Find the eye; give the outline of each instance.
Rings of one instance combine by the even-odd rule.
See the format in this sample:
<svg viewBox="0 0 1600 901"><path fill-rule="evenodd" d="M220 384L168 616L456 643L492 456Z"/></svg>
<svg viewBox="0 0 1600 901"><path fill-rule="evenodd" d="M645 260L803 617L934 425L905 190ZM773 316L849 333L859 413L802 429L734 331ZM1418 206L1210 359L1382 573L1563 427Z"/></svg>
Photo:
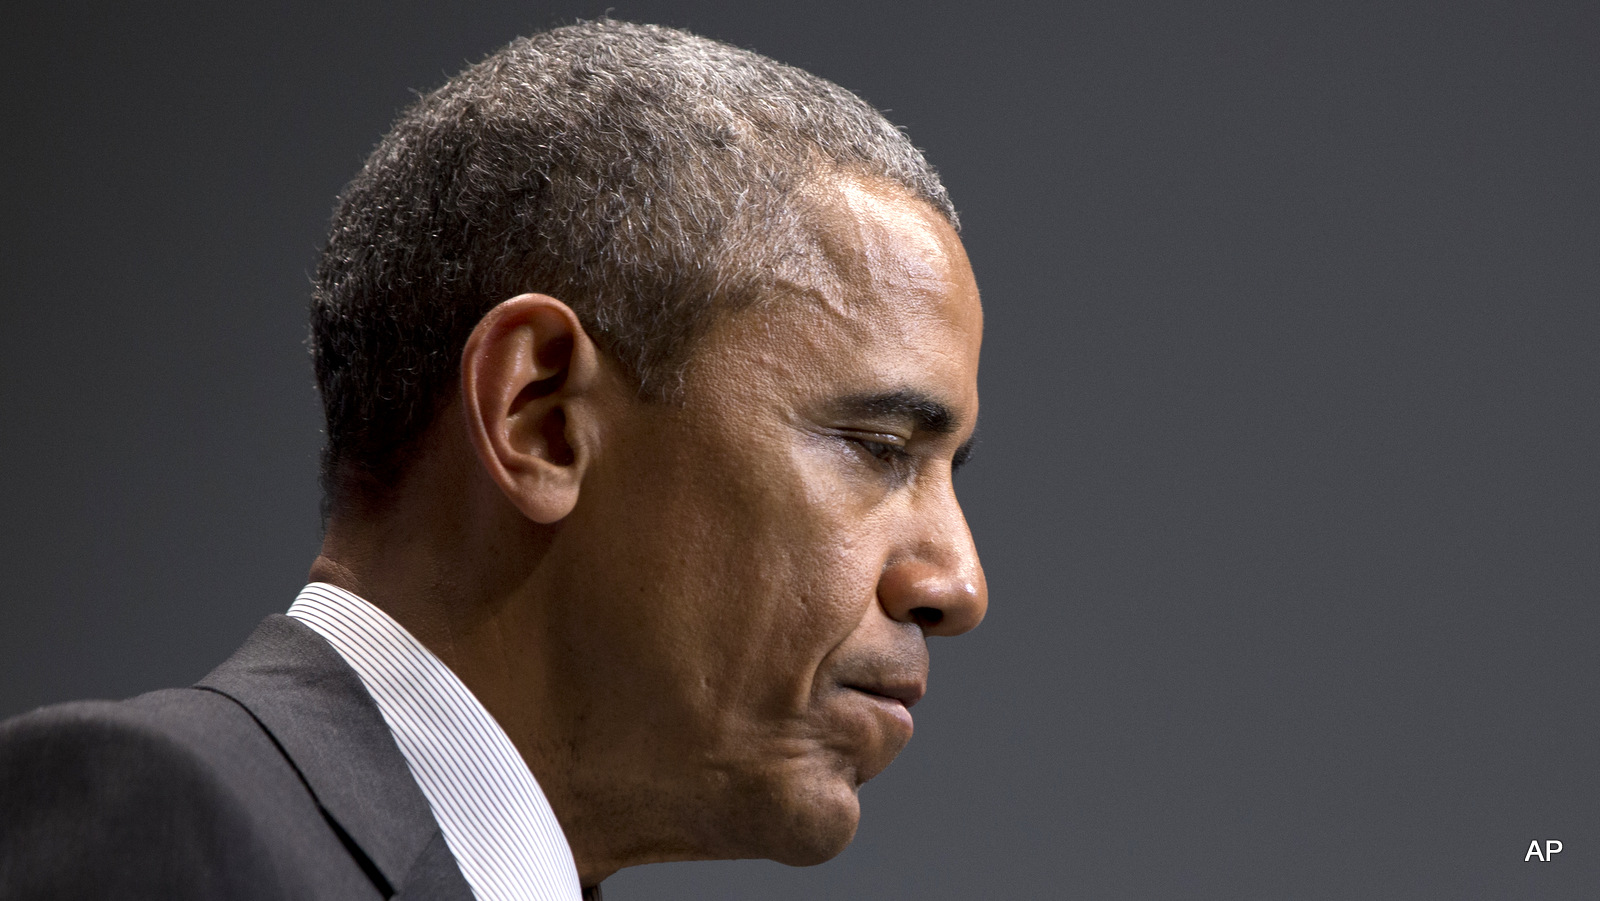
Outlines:
<svg viewBox="0 0 1600 901"><path fill-rule="evenodd" d="M973 451L974 440L970 439L958 448L952 459L952 474L957 473L970 461Z"/></svg>
<svg viewBox="0 0 1600 901"><path fill-rule="evenodd" d="M904 445L904 439L889 434L871 433L854 433L841 436L882 469L890 470L898 475L904 475L911 465L912 455Z"/></svg>

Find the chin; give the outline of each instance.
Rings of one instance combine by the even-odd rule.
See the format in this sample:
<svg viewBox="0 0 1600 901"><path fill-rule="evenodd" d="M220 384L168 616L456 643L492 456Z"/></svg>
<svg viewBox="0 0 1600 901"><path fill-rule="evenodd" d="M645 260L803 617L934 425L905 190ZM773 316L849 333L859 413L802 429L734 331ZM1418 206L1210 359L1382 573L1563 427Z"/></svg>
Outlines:
<svg viewBox="0 0 1600 901"><path fill-rule="evenodd" d="M768 829L752 830L750 834L765 834L765 848L753 856L763 857L791 866L811 866L830 860L846 848L855 835L860 820L860 807L855 785L835 777L819 780L808 780L806 784L787 786L775 798L778 807Z"/></svg>

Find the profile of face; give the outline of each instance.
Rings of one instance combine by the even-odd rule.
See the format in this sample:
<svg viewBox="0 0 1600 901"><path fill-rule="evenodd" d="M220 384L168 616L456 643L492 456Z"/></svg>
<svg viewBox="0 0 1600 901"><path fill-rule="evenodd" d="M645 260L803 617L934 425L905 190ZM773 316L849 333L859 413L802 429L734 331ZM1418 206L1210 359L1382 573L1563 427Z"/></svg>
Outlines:
<svg viewBox="0 0 1600 901"><path fill-rule="evenodd" d="M926 690L929 636L965 633L983 618L987 602L984 576L951 480L975 428L982 319L977 288L957 234L932 208L896 189L846 180L833 186L813 229L812 261L775 296L718 320L695 348L680 404L627 400L606 419L604 439L556 543L586 536L563 555L578 594L553 626L552 642L583 662L562 690L582 731L574 747L628 748L628 762L610 769L633 808L615 814L675 823L685 845L653 857L769 857L791 864L817 863L840 852L857 829L859 786L885 768L912 736L911 707Z"/></svg>

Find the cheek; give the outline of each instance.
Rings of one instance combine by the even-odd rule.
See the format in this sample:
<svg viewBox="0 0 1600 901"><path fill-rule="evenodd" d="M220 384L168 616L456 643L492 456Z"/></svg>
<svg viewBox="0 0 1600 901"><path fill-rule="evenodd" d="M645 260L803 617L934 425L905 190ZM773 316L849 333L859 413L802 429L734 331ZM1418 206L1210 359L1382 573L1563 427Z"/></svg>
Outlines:
<svg viewBox="0 0 1600 901"><path fill-rule="evenodd" d="M819 666L856 628L874 601L881 563L868 511L849 506L859 493L842 479L839 457L787 433L720 435L704 428L694 434L711 439L655 444L676 449L619 469L596 504L600 514L622 509L626 515L607 517L605 551L587 564L605 576L593 586L590 614L604 612L606 634L592 634L606 658L629 661L605 675L607 695L635 714L637 724L687 737L698 747L753 746L809 737L814 728L813 695Z"/></svg>
<svg viewBox="0 0 1600 901"><path fill-rule="evenodd" d="M863 520L842 505L837 487L813 468L791 459L784 468L745 469L746 478L723 482L718 489L701 495L690 527L700 536L696 556L702 566L682 569L673 580L695 599L680 614L675 628L691 634L717 705L724 711L758 712L765 718L803 716L819 666L829 653L852 634L874 600L880 563L862 533Z"/></svg>
<svg viewBox="0 0 1600 901"><path fill-rule="evenodd" d="M739 529L728 550L734 564L722 572L714 597L706 597L706 609L716 611L704 627L714 632L725 667L724 698L732 703L760 705L773 715L800 716L808 705L818 669L827 656L854 632L875 597L876 571L863 544L826 514L823 510L787 505L785 516L754 516Z"/></svg>

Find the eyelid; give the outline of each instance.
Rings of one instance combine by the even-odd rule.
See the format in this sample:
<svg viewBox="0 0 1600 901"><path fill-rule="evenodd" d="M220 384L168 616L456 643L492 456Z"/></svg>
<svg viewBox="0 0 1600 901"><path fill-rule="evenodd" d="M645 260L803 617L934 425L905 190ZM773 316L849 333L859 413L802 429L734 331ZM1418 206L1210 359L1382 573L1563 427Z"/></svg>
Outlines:
<svg viewBox="0 0 1600 901"><path fill-rule="evenodd" d="M879 443L901 448L906 447L910 442L910 438L893 432L887 432L870 429L850 429L841 429L841 434L850 438Z"/></svg>
<svg viewBox="0 0 1600 901"><path fill-rule="evenodd" d="M907 446L911 439L904 435L868 428L839 427L829 430L834 438L854 447L856 453L886 475L891 475L896 482L904 481L915 466L912 453Z"/></svg>

